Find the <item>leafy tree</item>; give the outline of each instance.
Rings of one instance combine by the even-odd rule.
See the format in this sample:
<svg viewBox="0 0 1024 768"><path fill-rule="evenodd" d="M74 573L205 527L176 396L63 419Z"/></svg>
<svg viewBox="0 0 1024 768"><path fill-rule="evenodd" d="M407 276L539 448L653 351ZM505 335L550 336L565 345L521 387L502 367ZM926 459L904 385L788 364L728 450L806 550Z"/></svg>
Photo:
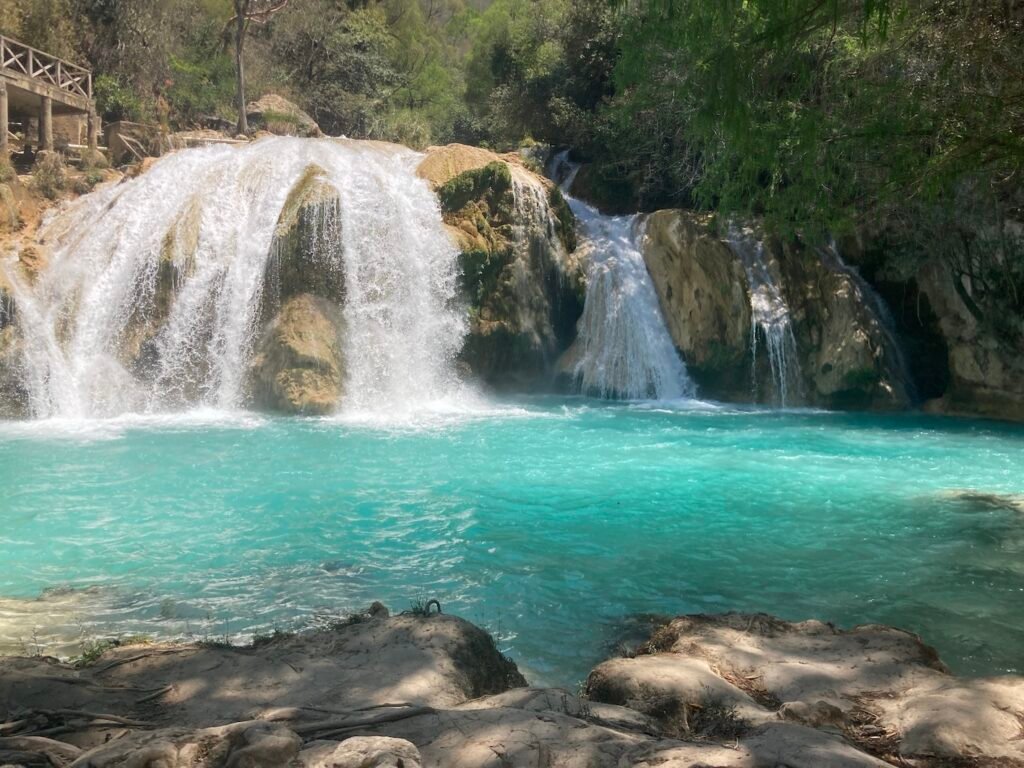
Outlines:
<svg viewBox="0 0 1024 768"><path fill-rule="evenodd" d="M244 45L250 23L266 24L272 16L285 8L290 0L233 0L234 14L226 27L232 29L236 78L237 134L248 134L248 126L246 112Z"/></svg>

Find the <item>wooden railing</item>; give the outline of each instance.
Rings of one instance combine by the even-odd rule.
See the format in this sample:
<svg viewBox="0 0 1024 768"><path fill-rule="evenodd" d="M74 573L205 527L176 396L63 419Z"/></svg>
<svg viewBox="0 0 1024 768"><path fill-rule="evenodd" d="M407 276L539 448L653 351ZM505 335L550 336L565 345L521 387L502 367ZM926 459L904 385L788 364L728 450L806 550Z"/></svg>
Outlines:
<svg viewBox="0 0 1024 768"><path fill-rule="evenodd" d="M0 35L0 69L27 76L55 87L67 93L92 99L92 78L89 70L56 57L7 37Z"/></svg>

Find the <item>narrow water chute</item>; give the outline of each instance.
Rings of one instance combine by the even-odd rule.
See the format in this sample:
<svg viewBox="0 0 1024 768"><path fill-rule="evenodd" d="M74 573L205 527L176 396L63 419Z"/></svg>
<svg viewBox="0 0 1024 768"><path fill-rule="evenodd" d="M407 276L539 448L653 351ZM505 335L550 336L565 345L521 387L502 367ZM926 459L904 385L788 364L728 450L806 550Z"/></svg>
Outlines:
<svg viewBox="0 0 1024 768"><path fill-rule="evenodd" d="M581 393L608 398L669 400L695 396L696 389L674 344L661 311L655 287L647 269L642 250L644 223L641 215L606 216L590 205L568 194L578 168L571 164L563 151L552 160L551 176L561 182L563 193L579 224L580 246L588 260L588 286L576 341L571 352L571 371L574 384Z"/></svg>

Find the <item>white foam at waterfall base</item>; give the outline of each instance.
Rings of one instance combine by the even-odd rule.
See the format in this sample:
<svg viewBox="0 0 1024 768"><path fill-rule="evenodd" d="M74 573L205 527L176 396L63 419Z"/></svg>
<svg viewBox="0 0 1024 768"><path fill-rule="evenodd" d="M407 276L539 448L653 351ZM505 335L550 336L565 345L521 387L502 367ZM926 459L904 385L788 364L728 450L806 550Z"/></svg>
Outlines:
<svg viewBox="0 0 1024 768"><path fill-rule="evenodd" d="M748 281L748 294L751 310L751 333L752 381L755 397L757 393L757 366L759 339L763 335L776 402L780 407L787 407L794 395L800 397L800 374L796 343L791 324L789 309L765 256L763 241L750 230L733 225L729 228L728 243L743 263Z"/></svg>
<svg viewBox="0 0 1024 768"><path fill-rule="evenodd" d="M579 322L573 369L575 383L581 393L608 398L668 400L694 397L696 389L674 344L663 317L653 282L647 270L642 251L644 223L640 215L606 216L590 205L567 194L577 169L567 163L566 154L555 157L552 176L559 178L559 166L568 170L562 183L563 192L579 224L579 246L588 265L588 284L582 317Z"/></svg>
<svg viewBox="0 0 1024 768"><path fill-rule="evenodd" d="M290 192L312 165L319 166L340 197L341 227L324 230L339 241L319 250L340 262L345 278L346 411L398 414L419 410L440 402L451 408L466 393L453 368L466 331L465 311L456 303L457 251L443 228L435 194L414 173L420 155L399 147L368 142L272 138L241 147L217 146L173 153L138 178L78 199L53 219L41 234L50 249L50 262L34 286L25 285L10 268L24 339L24 380L36 418L97 418L132 413L167 413L199 408L233 411L245 405L245 378L262 320L259 310L277 222ZM118 358L127 333L149 321L161 324L152 343L158 352L157 375L138 379ZM155 308L160 260L167 257L166 238L186 240L188 247L171 248L178 283L165 318Z"/></svg>

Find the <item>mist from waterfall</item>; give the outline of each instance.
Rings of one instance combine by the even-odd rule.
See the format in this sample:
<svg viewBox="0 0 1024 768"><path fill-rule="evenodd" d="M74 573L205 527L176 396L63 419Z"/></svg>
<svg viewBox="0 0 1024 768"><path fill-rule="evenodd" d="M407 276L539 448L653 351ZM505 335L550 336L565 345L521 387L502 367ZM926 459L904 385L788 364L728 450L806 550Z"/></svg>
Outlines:
<svg viewBox="0 0 1024 768"><path fill-rule="evenodd" d="M587 260L588 283L583 312L578 325L578 336L573 348L572 373L575 386L580 393L608 398L669 400L695 396L696 389L668 331L642 252L644 221L641 215L609 216L601 214L597 208L571 196L569 191L578 169L563 152L553 157L550 175L561 182L561 189L579 225L580 242L578 248Z"/></svg>
<svg viewBox="0 0 1024 768"><path fill-rule="evenodd" d="M466 332L465 310L457 302L457 250L444 230L435 194L414 172L421 155L400 147L372 142L271 138L241 147L217 146L176 152L160 160L144 175L77 199L46 225L40 236L51 252L48 266L31 287L9 268L24 337L23 378L34 417L102 418L129 412L154 413L202 407L231 410L246 406L248 366L262 326L261 305L274 255L276 227L292 191L314 169L338 194L331 226L316 228L318 269L343 271L345 299L343 309L347 411L408 409L450 397L460 388L454 365ZM129 362L144 336L152 366L143 376Z"/></svg>
<svg viewBox="0 0 1024 768"><path fill-rule="evenodd" d="M750 341L752 364L752 384L755 397L758 393L758 352L760 341L763 337L776 404L783 407L791 404L792 397L801 397L801 376L795 338L792 328L789 308L780 288L780 282L773 273L765 253L763 240L751 230L734 224L729 227L728 242L743 264L746 272L751 313L751 326Z"/></svg>

